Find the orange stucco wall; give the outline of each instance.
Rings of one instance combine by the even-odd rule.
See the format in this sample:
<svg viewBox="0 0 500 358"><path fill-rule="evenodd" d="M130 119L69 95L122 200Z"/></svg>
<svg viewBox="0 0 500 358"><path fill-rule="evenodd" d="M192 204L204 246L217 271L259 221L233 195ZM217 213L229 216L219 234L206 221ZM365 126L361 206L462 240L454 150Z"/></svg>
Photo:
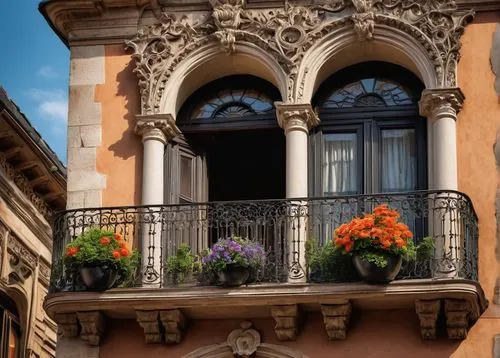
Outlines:
<svg viewBox="0 0 500 358"><path fill-rule="evenodd" d="M500 128L500 102L494 90L494 75L490 66L490 55L493 34L500 19L500 13L477 16L474 22L467 27L463 39L462 58L459 64L459 85L466 97L464 108L460 114L457 124L458 162L459 178L459 190L467 194L471 197L480 222L479 261L479 271L480 281L488 299L492 300L496 279L500 270L495 256L496 242L496 229L495 202L498 179L493 148L496 141L496 136Z"/></svg>
<svg viewBox="0 0 500 358"><path fill-rule="evenodd" d="M469 339L463 343L444 339L433 341L424 341L420 339L419 322L414 312L406 311L358 311L353 315L346 341L329 341L325 332L322 318L319 313L309 313L297 340L293 342L278 342L273 329L274 321L266 319L256 319L251 321L259 332L263 343L282 345L301 352L311 358L344 357L354 358L381 357L387 358L396 357L422 357L431 358L435 357L474 358L491 357L492 347L492 339L486 339L494 328L490 322L480 322L471 330ZM144 333L136 321L113 321L108 327L106 339L102 342L100 352L101 358L130 357L138 357L161 358L166 357L179 358L201 347L223 343L231 331L239 327L240 320L200 320L192 321L184 341L179 346L147 345L144 340Z"/></svg>
<svg viewBox="0 0 500 358"><path fill-rule="evenodd" d="M103 198L102 203L104 207L140 205L140 188L142 165L142 146L140 138L134 133L135 115L140 112L140 99L137 78L133 71L133 62L130 55L126 53L122 45L107 45L105 51L106 56L105 63L105 83L96 88L96 102L101 102L102 118L102 144L97 153L97 171L107 176L107 183L106 188L103 192Z"/></svg>

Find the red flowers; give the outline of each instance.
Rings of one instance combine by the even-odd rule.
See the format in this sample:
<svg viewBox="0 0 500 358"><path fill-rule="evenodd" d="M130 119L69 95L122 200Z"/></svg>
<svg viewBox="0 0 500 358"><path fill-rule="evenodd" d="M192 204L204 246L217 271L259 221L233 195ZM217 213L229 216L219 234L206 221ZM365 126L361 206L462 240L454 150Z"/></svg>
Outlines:
<svg viewBox="0 0 500 358"><path fill-rule="evenodd" d="M77 247L69 247L66 252L66 256L71 257L75 255L79 252L79 248Z"/></svg>
<svg viewBox="0 0 500 358"><path fill-rule="evenodd" d="M357 247L364 247L370 246L375 249L379 249L396 252L399 250L406 250L408 242L413 236L407 225L397 222L400 216L398 212L389 208L385 203L375 208L372 214L365 214L363 217L354 219L350 222L342 225L335 231L334 242L337 247L343 248L344 252L348 253ZM359 241L363 241L363 244L355 244Z"/></svg>

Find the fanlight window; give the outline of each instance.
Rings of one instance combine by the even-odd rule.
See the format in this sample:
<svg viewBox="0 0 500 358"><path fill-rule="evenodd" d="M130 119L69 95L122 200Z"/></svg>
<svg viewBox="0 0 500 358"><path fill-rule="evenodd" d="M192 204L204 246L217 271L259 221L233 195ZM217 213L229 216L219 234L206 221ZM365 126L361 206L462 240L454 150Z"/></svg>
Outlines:
<svg viewBox="0 0 500 358"><path fill-rule="evenodd" d="M416 104L416 100L408 90L399 84L392 81L378 78L363 78L363 79L352 82L339 89L335 90L329 97L324 100L322 107L331 109L344 108L369 107L389 107Z"/></svg>
<svg viewBox="0 0 500 358"><path fill-rule="evenodd" d="M205 99L204 103L195 108L192 114L192 119L225 118L229 118L240 117L248 115L263 114L272 111L274 107L272 99L261 92L253 89L226 89L216 92L210 97Z"/></svg>

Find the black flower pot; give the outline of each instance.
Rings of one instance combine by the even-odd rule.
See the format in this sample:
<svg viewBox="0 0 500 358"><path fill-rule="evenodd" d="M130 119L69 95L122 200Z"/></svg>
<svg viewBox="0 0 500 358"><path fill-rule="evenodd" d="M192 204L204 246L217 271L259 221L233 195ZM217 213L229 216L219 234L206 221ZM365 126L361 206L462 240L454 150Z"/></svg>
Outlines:
<svg viewBox="0 0 500 358"><path fill-rule="evenodd" d="M117 273L115 269L107 265L96 265L80 268L80 274L83 282L89 291L96 291L101 292L109 289L113 287L116 281L117 277Z"/></svg>
<svg viewBox="0 0 500 358"><path fill-rule="evenodd" d="M232 265L227 265L225 270L218 273L219 278L219 282L225 286L231 287L235 287L240 286L246 283L250 276L250 269L244 266L231 264Z"/></svg>
<svg viewBox="0 0 500 358"><path fill-rule="evenodd" d="M363 260L360 256L356 255L357 256L353 256L353 263L360 277L366 282L372 284L376 284L387 283L393 281L399 272L401 268L402 262L402 257L394 255L387 255L388 262L388 266L381 268L370 262Z"/></svg>

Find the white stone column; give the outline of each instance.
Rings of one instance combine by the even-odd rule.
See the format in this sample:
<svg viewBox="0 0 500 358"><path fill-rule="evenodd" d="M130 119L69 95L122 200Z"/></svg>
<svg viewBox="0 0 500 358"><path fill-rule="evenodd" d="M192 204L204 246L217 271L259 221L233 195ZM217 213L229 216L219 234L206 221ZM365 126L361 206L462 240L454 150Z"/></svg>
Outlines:
<svg viewBox="0 0 500 358"><path fill-rule="evenodd" d="M143 115L137 116L136 133L141 136L144 148L143 155L142 190L142 206L149 206L162 205L164 198L164 160L165 144L180 133L172 116L168 114L162 114L160 115ZM162 230L160 210L157 208L145 209L141 215L141 229L142 283L146 286L159 286L162 282L163 273Z"/></svg>
<svg viewBox="0 0 500 358"><path fill-rule="evenodd" d="M456 125L457 115L462 107L464 96L459 88L446 88L442 89L430 89L423 92L420 104L420 114L428 118L429 132L432 145L429 155L432 164L430 177L432 185L430 189L447 191L452 190L458 190L458 169L456 133ZM429 213L429 231L433 235L436 247L435 252L434 277L455 277L458 273L458 264L460 264L460 251L463 246L458 229L459 222L458 209L451 210L456 196L449 193L439 193L433 196Z"/></svg>
<svg viewBox="0 0 500 358"><path fill-rule="evenodd" d="M308 134L310 129L319 123L319 119L310 104L287 104L277 103L276 106L279 125L284 129L286 137L286 195L287 199L304 198L308 197ZM304 282L307 280L305 262L305 243L307 239L307 202L297 200L290 204L290 211L287 216L287 242L288 246L287 251L288 271L287 273L289 282Z"/></svg>

